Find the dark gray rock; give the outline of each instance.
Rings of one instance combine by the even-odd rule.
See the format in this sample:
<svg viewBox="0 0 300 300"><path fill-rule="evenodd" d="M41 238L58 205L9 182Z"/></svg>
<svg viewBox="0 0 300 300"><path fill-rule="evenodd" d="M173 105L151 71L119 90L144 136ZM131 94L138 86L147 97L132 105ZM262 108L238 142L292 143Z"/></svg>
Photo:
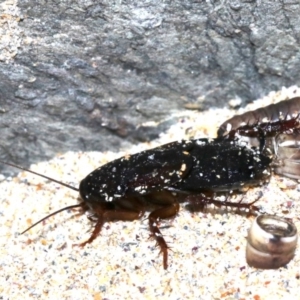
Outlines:
<svg viewBox="0 0 300 300"><path fill-rule="evenodd" d="M217 1L183 0L161 1L156 0L142 1L114 1L70 0L52 1L23 0L14 5L14 10L8 8L6 13L19 22L17 27L4 25L10 33L11 45L5 40L0 40L1 49L11 48L12 57L0 55L0 108L1 118L0 131L1 135L0 156L4 159L22 164L48 158L59 152L85 150L116 150L138 140L147 140L158 135L157 129L142 125L146 120L163 121L174 111L190 107L206 109L212 106L224 107L230 99L240 98L244 104L273 90L299 83L300 75L300 63L299 40L300 35L299 2L270 0L262 1L231 0ZM165 130L169 122L163 122L158 130Z"/></svg>

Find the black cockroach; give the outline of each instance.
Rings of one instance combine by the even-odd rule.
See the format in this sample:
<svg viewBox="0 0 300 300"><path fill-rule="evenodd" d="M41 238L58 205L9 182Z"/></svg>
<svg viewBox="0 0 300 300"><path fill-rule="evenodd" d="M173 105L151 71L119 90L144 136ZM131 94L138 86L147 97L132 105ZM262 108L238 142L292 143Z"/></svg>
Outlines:
<svg viewBox="0 0 300 300"><path fill-rule="evenodd" d="M57 213L70 208L80 207L83 211L92 210L96 224L89 239L79 245L83 246L93 241L100 232L105 222L120 220L132 221L141 218L144 214L147 202L157 204L159 207L151 212L148 217L150 232L160 248L163 255L163 265L166 270L168 266L168 246L159 229L159 220L173 217L177 215L180 207L179 202L186 201L198 205L210 203L218 205L241 208L251 208L254 203L231 202L227 201L223 202L214 198L215 193L225 193L238 190L246 186L260 185L268 181L271 173L272 156L266 147L250 147L247 143L239 141L233 133L229 132L228 136L221 137L214 139L197 139L177 141L135 154L125 156L110 162L93 171L80 182L78 189L48 177L9 163L1 162L35 174L63 185L79 192L82 202L78 204L63 208L51 214L29 227L25 232L42 221ZM287 127L292 125L287 120L283 121Z"/></svg>
<svg viewBox="0 0 300 300"><path fill-rule="evenodd" d="M243 146L235 141L221 138L222 139L206 139L184 140L163 145L159 147L132 155L125 156L105 164L88 175L80 183L78 189L48 177L9 163L1 162L41 176L79 192L82 202L78 204L63 208L51 214L29 227L25 232L49 217L66 209L81 207L84 211L91 210L97 221L90 238L80 245L82 246L92 242L100 232L102 227L105 222L117 220L124 220L129 221L141 218L145 211L145 201L157 204L159 208L151 212L148 217L151 234L157 242L163 254L163 265L166 270L168 263L168 246L159 229L158 224L160 219L166 219L176 216L179 210L179 202L185 199L193 203L206 203L220 204L242 208L248 208L253 204L245 203L223 202L216 200L212 197L208 198L213 193L238 189L245 186L260 184L266 181L270 175L270 158L258 150Z"/></svg>

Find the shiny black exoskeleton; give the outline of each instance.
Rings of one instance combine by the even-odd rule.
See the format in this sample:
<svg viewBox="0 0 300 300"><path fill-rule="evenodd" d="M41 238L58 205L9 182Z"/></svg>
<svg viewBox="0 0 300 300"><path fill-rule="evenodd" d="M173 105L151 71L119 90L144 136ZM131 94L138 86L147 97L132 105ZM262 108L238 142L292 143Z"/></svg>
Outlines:
<svg viewBox="0 0 300 300"><path fill-rule="evenodd" d="M193 159L192 165L189 172L184 176L182 180L171 186L181 190L196 193L206 191L219 192L240 189L241 187L257 185L266 181L270 175L271 171L270 169L271 157L265 153L260 152L259 148L250 148L245 145L241 144L236 140L231 140L221 138L217 139L203 139L191 140L187 142L188 150L186 150Z"/></svg>
<svg viewBox="0 0 300 300"><path fill-rule="evenodd" d="M251 204L247 203L222 202L214 199L211 195L217 192L226 192L239 189L245 186L251 186L264 183L269 178L271 158L257 148L251 148L244 144L239 143L236 139L222 138L215 139L198 139L177 141L135 154L122 157L106 164L93 171L80 182L79 189L62 184L78 191L83 201L79 204L70 206L57 211L59 212L69 208L80 207L85 211L91 210L93 214L93 219L96 223L91 238L79 245L83 246L93 241L99 234L104 223L109 221L120 220L125 220L129 221L141 218L144 214L147 202L157 204L158 208L149 213L148 217L150 230L153 237L157 242L163 254L163 263L165 270L168 265L168 246L159 228L159 220L173 217L177 215L180 207L179 202L186 201L204 205L208 203L220 204L228 206L250 208ZM55 212L29 227L25 232L34 226L57 212ZM27 170L28 171L54 181L59 182L46 176Z"/></svg>
<svg viewBox="0 0 300 300"><path fill-rule="evenodd" d="M185 140L174 142L149 150L115 160L95 170L81 181L79 190L82 199L87 202L110 202L119 198L141 196L161 191L174 189L187 192L218 191L225 191L238 189L244 186L255 185L265 180L270 174L270 166L271 158L265 154L261 153L258 148L250 148L245 145L241 145L238 141L220 138L218 139L203 139Z"/></svg>
<svg viewBox="0 0 300 300"><path fill-rule="evenodd" d="M179 212L179 202L185 198L189 201L200 203L220 203L213 199L207 200L206 196L216 192L225 192L239 189L243 187L261 184L268 180L271 173L270 167L271 159L267 154L262 152L257 148L251 148L246 145L241 144L235 139L220 138L216 139L203 139L185 140L174 142L149 150L117 159L95 170L81 181L79 190L81 197L84 201L82 205L91 209L98 218L93 234L87 242L91 242L98 234L104 222L114 220L134 220L142 217L146 208L144 200L158 204L161 206L149 214L149 223L150 231L160 247L163 254L164 268L167 268L167 259L168 247L158 227L159 220L173 217ZM243 205L239 203L227 202L223 205L249 208L251 204Z"/></svg>

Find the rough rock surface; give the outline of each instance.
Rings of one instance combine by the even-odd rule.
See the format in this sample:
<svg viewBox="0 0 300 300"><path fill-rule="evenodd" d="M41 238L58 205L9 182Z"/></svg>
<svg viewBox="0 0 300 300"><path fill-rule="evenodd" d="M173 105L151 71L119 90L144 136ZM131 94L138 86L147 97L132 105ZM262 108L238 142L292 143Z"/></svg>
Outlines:
<svg viewBox="0 0 300 300"><path fill-rule="evenodd" d="M212 106L222 107L235 98L241 106L273 90L299 83L300 73L300 62L299 41L300 35L299 2L271 0L261 1L242 0L208 1L174 0L170 1L70 0L53 1L29 0L5 0L0 5L0 132L1 136L0 158L24 165L30 162L48 158L59 152L86 150L116 150L138 140L149 140L178 119L170 117L173 112L187 108L207 109ZM159 128L146 122L155 121L156 125L164 119Z"/></svg>

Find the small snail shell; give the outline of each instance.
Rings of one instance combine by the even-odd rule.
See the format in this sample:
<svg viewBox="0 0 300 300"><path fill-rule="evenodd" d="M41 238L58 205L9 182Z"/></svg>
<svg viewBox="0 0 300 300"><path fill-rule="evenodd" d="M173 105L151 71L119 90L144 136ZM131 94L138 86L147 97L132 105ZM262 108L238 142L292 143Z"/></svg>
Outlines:
<svg viewBox="0 0 300 300"><path fill-rule="evenodd" d="M246 249L246 258L247 262L250 266L262 269L275 269L285 265L293 258L297 243L297 229L293 223L288 221L285 219L269 215L261 215L256 218L248 232L248 241Z"/></svg>

